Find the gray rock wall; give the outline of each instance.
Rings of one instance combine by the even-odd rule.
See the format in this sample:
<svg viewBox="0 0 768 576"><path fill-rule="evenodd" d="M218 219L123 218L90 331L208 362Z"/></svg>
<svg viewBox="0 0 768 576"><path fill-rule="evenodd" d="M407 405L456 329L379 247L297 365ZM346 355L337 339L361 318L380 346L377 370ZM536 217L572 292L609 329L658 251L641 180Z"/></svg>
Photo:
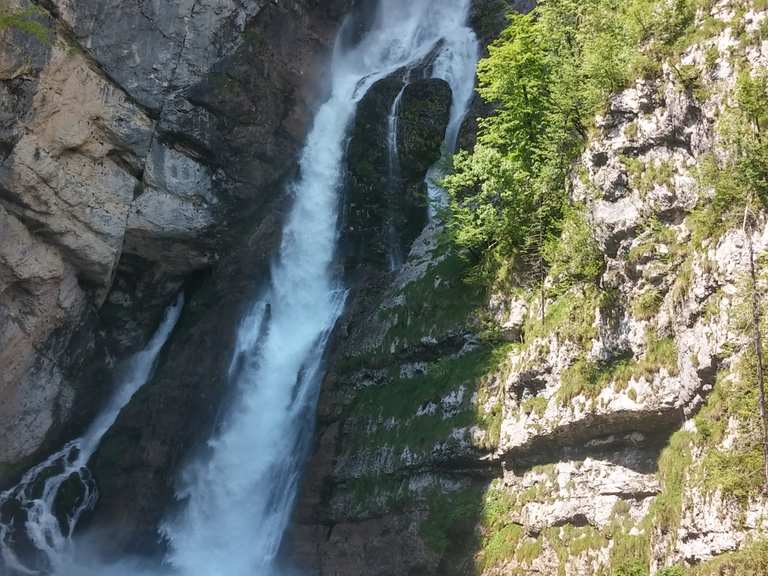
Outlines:
<svg viewBox="0 0 768 576"><path fill-rule="evenodd" d="M0 31L0 211L4 241L0 263L0 329L4 336L0 402L4 440L0 444L0 486L8 482L19 469L64 440L86 421L109 388L108 367L142 344L175 291L216 264L246 237L255 236L250 245L256 260L268 253L280 223L282 180L292 173L313 107L323 95L324 86L318 77L346 2L318 6L310 2L209 2L205 0L174 2L88 2L44 1L34 14L29 0L11 0L4 10L28 13L49 31L45 40L12 27Z"/></svg>

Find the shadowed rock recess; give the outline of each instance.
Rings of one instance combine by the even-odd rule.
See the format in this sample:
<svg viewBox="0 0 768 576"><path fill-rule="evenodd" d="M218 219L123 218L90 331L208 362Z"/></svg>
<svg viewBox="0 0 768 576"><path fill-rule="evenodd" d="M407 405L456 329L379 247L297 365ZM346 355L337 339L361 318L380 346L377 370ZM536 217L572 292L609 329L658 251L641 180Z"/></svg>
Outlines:
<svg viewBox="0 0 768 576"><path fill-rule="evenodd" d="M750 246L754 256L759 307L768 288L768 219L761 203L744 231L744 218L718 219L729 208L710 172L734 155L733 136L723 125L743 97L743 77L768 78L768 10L760 0L679 0L695 6L685 43L676 42L626 84L617 85L588 126L579 126L580 147L566 177L568 203L581 211L600 263L595 279L563 286L555 266L543 273L518 265L502 282L478 282L472 254L458 245L447 214L430 220L426 175L441 155L453 101L449 82L430 78L435 55L377 81L360 101L346 140L336 263L349 287L346 306L329 340L312 449L281 553L310 576L688 576L768 574L768 498L760 489L762 464L751 321ZM108 559L133 554L159 559L165 551L157 526L174 510L176 481L184 464L206 447L232 391L227 388L239 323L267 281L291 199L287 185L298 172L297 159L318 107L328 96L327 74L334 42L356 44L373 23L375 0L76 0L0 0L0 492L85 429L109 397L117 363L145 346L170 303L183 291L187 302L149 380L126 405L89 463L101 498L79 527ZM474 0L469 16L485 57L508 23L507 14L532 11L528 1ZM458 147L470 154L498 104L475 95L458 136ZM764 156L758 196L768 190Z"/></svg>

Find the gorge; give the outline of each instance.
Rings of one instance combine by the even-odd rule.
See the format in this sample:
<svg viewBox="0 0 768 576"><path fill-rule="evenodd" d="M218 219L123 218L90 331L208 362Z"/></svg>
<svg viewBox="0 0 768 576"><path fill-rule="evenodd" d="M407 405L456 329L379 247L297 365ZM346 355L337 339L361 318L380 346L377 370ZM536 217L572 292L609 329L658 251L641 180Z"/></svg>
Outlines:
<svg viewBox="0 0 768 576"><path fill-rule="evenodd" d="M696 576L768 574L768 501L762 488L760 337L765 335L768 152L763 135L768 97L768 6L758 0L329 0L128 0L0 0L0 574L71 576L402 576L433 575Z"/></svg>

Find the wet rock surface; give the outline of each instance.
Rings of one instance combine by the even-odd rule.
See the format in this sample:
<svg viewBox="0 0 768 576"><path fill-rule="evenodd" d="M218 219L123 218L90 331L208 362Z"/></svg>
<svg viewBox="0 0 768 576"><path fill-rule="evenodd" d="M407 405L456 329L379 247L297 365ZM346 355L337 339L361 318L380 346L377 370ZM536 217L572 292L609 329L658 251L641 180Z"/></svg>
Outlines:
<svg viewBox="0 0 768 576"><path fill-rule="evenodd" d="M452 92L446 81L435 79L404 81L407 71L376 82L360 102L348 144L346 195L342 247L345 264L354 276L356 268L370 264L375 268L386 268L387 258L391 252L406 253L426 223L428 202L424 177L428 169L440 156L440 148L449 119Z"/></svg>

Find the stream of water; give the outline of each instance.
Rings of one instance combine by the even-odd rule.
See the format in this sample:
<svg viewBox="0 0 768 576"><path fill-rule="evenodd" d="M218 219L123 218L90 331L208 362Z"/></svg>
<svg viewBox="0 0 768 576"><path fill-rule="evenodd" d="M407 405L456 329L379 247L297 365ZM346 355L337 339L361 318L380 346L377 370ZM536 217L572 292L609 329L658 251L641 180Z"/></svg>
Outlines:
<svg viewBox="0 0 768 576"><path fill-rule="evenodd" d="M66 444L63 448L25 473L20 482L14 487L0 494L0 574L4 574L3 568L21 574L35 574L59 571L71 562L69 541L81 516L93 508L98 496L94 482L87 467L88 462L106 433L114 423L122 409L151 376L159 353L173 330L183 307L183 296L179 296L176 301L166 312L157 330L144 349L126 361L119 370L114 394L83 436ZM65 487L73 489L75 496L64 506L60 499ZM23 559L19 558L17 551L20 542L26 542L26 549L34 552Z"/></svg>
<svg viewBox="0 0 768 576"><path fill-rule="evenodd" d="M290 515L311 433L325 343L343 307L346 292L333 267L338 234L337 223L345 141L359 101L376 81L400 69L415 66L442 40L444 47L436 60L435 71L460 86L449 132L457 132L472 90L476 52L468 48L475 36L466 26L468 0L389 0L380 4L373 27L351 48L337 43L331 66L331 96L318 110L300 161L300 176L290 189L295 202L284 229L281 248L273 266L271 287L239 328L240 367L233 375L242 396L222 431L210 444L210 458L189 468L179 496L187 502L182 515L166 523L163 531L173 547L168 562L186 576L252 576L272 573L276 556Z"/></svg>

